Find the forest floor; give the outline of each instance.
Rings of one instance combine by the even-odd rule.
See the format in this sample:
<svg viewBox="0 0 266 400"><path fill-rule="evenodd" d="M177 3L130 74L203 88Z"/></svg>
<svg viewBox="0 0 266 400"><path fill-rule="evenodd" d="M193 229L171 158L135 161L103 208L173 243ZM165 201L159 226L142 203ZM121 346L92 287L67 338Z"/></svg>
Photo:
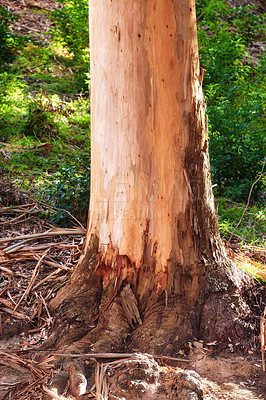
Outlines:
<svg viewBox="0 0 266 400"><path fill-rule="evenodd" d="M0 400L5 399L23 400L52 398L44 391L54 373L58 372L54 353L46 354L42 360L35 358L39 347L49 335L54 323L54 316L49 308L49 302L58 290L69 278L81 254L85 232L82 227L68 228L60 228L45 217L49 211L49 205L37 201L31 192L16 188L7 176L3 176L0 183L0 336ZM260 339L258 331L254 338L254 348L250 348L248 354L241 354L232 347L217 350L219 343L204 343L200 341L192 341L176 354L177 360L158 360L160 375L181 368L197 371L202 380L204 400L249 400L266 399L266 373L262 371L262 365L260 353ZM31 34L38 41L42 34L42 43L49 44L49 31L51 23L46 13L55 7L55 0L16 0L11 2L7 0L0 0L0 5L5 6L20 15L21 19L15 22L13 29L20 34ZM243 249L235 242L227 245L229 256L241 263L259 263L262 274L266 273L266 249L253 247ZM92 390L81 398L98 398L93 381L90 386ZM141 398L136 393L123 394L125 399ZM253 295L261 309L263 300ZM8 161L8 150L0 154ZM82 147L83 136L76 141ZM128 376L128 384L132 380L132 386L134 378ZM40 84L37 78L33 78L36 85ZM66 394L58 398L67 398Z"/></svg>
<svg viewBox="0 0 266 400"><path fill-rule="evenodd" d="M0 211L0 268L1 272L0 301L1 318L0 327L0 400L9 399L25 400L50 398L46 391L49 381L58 370L54 351L44 353L40 360L41 345L53 328L54 316L49 307L49 302L60 288L69 278L81 254L85 231L80 227L74 229L60 228L42 216L46 209L47 204L36 202L30 193L12 186L9 181L2 181L0 187L1 206ZM182 368L186 371L196 371L200 376L205 400L253 400L266 399L266 373L262 371L262 364L259 350L260 340L258 334L254 339L254 348L243 354L233 347L220 348L218 343L205 343L196 340L189 343L176 353L177 359L157 360L160 377L168 373L177 372ZM127 383L132 388L136 382L125 366L120 364L120 376L126 377ZM91 383L92 390L80 399L98 398L94 387L94 376ZM125 399L143 398L132 389L124 394ZM109 360L101 359L102 367L110 368ZM149 380L144 373L142 379L148 390ZM110 373L108 378L111 383L115 376ZM72 399L66 396L57 397L63 399ZM155 368L152 362L148 368ZM264 301L257 297L258 302ZM8 393L12 393L10 398Z"/></svg>

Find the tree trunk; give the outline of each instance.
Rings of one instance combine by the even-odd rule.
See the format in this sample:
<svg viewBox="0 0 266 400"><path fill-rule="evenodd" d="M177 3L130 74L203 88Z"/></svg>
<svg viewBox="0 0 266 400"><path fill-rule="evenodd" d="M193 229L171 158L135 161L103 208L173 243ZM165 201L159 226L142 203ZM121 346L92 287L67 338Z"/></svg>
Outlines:
<svg viewBox="0 0 266 400"><path fill-rule="evenodd" d="M70 281L50 304L58 311L61 333L53 334L48 343L66 344L82 338L80 342L97 351L110 351L122 349L126 345L138 350L172 354L191 337L199 337L220 340L229 338L236 341L242 327L236 333L235 324L227 315L226 308L228 304L224 292L236 290L236 280L229 277L228 262L219 236L211 185L207 138L202 90L203 71L199 67L195 6L194 0L124 0L90 0L91 56L91 95L92 131L91 143L92 161L91 179L92 183L88 229L84 253ZM223 315L216 319L216 306Z"/></svg>

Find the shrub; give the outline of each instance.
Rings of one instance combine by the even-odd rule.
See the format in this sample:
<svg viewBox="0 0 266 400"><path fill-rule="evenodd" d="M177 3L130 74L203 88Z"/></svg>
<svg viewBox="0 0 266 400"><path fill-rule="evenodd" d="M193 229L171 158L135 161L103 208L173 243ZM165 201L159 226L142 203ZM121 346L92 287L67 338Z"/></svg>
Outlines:
<svg viewBox="0 0 266 400"><path fill-rule="evenodd" d="M51 136L55 136L56 128L54 120L53 114L56 110L52 101L51 98L41 91L35 98L34 98L29 101L28 110L27 121L24 128L24 134L27 136L33 136L37 139L47 138L48 136L51 140Z"/></svg>
<svg viewBox="0 0 266 400"><path fill-rule="evenodd" d="M0 65L11 62L13 60L14 56L13 50L17 47L21 40L19 37L12 33L9 27L11 23L18 19L18 17L4 7L0 6Z"/></svg>
<svg viewBox="0 0 266 400"><path fill-rule="evenodd" d="M79 91L88 92L89 80L90 59L89 46L89 32L88 9L88 0L58 0L56 1L63 5L58 9L53 11L51 15L56 25L52 32L55 39L60 41L62 45L66 47L71 55L73 56L73 60L75 64L75 76Z"/></svg>
<svg viewBox="0 0 266 400"><path fill-rule="evenodd" d="M84 165L90 165L88 159L86 164L81 160L77 160L77 162L69 165L62 166L60 170L54 174L54 181L48 183L43 187L41 197L55 208L55 210L51 215L51 220L57 223L66 225L70 223L71 219L67 211L80 221L85 224L87 219L87 214L89 206L90 188L90 169Z"/></svg>
<svg viewBox="0 0 266 400"><path fill-rule="evenodd" d="M242 200L246 199L251 185L260 172L265 153L265 133L264 122L262 118L265 108L265 89L263 85L265 73L265 56L256 53L257 60L253 60L247 50L247 45L251 45L255 39L259 39L263 31L263 15L259 13L254 13L254 6L238 7L229 7L223 0L199 0L197 4L198 20L198 33L201 64L206 70L204 89L207 101L207 111L209 119L210 147L210 154L213 179L217 186L218 195L228 195L234 200ZM254 194L258 197L263 190L263 181L261 180L254 189Z"/></svg>
<svg viewBox="0 0 266 400"><path fill-rule="evenodd" d="M242 243L253 243L253 245L265 246L266 224L266 210L257 206L250 206L247 210L245 214L242 223L238 227L235 233L241 240ZM245 205L236 203L224 198L216 199L216 205L218 210L219 218L219 224L220 230L222 237L229 238L231 233L238 224L242 216L245 209Z"/></svg>
<svg viewBox="0 0 266 400"><path fill-rule="evenodd" d="M82 59L87 58L87 52L89 45L89 33L88 10L88 0L57 0L57 2L62 4L62 7L52 12L52 17L56 23L56 27L54 33L58 35L63 41L63 42L68 48L71 53L73 53L75 59Z"/></svg>

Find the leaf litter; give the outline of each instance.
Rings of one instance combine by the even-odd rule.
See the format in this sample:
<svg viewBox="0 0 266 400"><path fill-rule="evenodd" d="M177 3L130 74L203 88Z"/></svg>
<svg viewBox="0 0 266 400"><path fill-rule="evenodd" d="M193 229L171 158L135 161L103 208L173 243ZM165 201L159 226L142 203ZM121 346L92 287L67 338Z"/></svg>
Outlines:
<svg viewBox="0 0 266 400"><path fill-rule="evenodd" d="M70 277L82 252L85 230L79 226L74 228L60 228L43 217L46 211L45 204L36 202L31 194L13 187L9 184L2 182L0 189L0 317L0 399L13 399L21 400L57 398L62 399L74 399L67 395L56 395L49 389L49 383L54 375L58 374L58 355L53 351L44 353L40 347L53 328L54 317L49 308L49 302ZM192 368L198 372L202 378L204 396L205 400L225 399L230 400L258 400L263 399L261 388L261 361L256 357L257 367L253 357L250 361L237 359L232 356L222 361L214 356L216 343L206 343L193 342L190 346L190 351L185 355L190 358L182 364L182 368ZM99 398L99 386L105 394L109 384L114 388L108 376L104 378L104 384L99 382L99 363L95 370L95 385L80 399ZM159 362L166 372L170 374L177 363L181 363L179 359L168 360L161 358ZM241 376L237 377L238 363L244 371ZM110 360L101 366L110 368ZM80 355L80 360L84 359L84 355ZM257 386L260 394L256 394ZM213 372L218 370L218 375Z"/></svg>

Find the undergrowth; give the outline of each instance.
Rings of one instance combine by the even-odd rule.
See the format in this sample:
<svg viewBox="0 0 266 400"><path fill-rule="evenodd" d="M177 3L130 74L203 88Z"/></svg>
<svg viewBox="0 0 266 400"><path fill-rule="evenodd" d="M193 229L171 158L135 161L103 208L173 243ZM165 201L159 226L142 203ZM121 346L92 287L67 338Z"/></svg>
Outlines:
<svg viewBox="0 0 266 400"><path fill-rule="evenodd" d="M254 5L238 6L231 7L224 0L197 0L198 31L201 65L206 71L203 87L207 102L207 113L209 118L210 152L212 173L217 195L229 197L236 201L245 201L248 195L250 187L260 173L266 152L265 139L265 70L266 62L263 42L265 35L265 14L262 9ZM258 200L262 197L265 190L265 181L261 180L254 189L253 198Z"/></svg>
<svg viewBox="0 0 266 400"><path fill-rule="evenodd" d="M50 219L60 225L67 226L71 220L72 224L74 219L71 219L70 213L72 215L82 223L86 225L88 209L89 208L90 186L90 167L89 169L90 162L88 158L86 159L77 159L69 165L65 164L61 166L60 170L53 175L53 185L48 180L42 187L39 193L39 198L53 205L53 209L50 213Z"/></svg>
<svg viewBox="0 0 266 400"><path fill-rule="evenodd" d="M14 34L10 28L11 23L18 19L18 16L17 16L2 6L0 6L0 68L7 63L11 62L14 58L14 51L24 42L23 38Z"/></svg>
<svg viewBox="0 0 266 400"><path fill-rule="evenodd" d="M255 205L248 208L244 215L242 223L239 226L234 233L233 239L243 244L249 244L262 246L266 247L266 209ZM216 201L217 212L219 216L219 224L221 235L226 239L230 238L231 234L243 215L245 208L245 204L236 203L229 199L223 198L217 198Z"/></svg>
<svg viewBox="0 0 266 400"><path fill-rule="evenodd" d="M9 176L13 183L22 188L34 190L39 200L47 200L54 208L49 217L59 224L64 225L74 222L63 209L65 209L85 224L89 198L90 166L90 107L88 83L89 73L88 28L84 28L87 21L88 13L79 20L78 14L86 2L70 0L62 3L62 7L51 14L51 19L57 23L51 32L49 44L43 44L41 32L37 41L31 38L23 37L23 44L13 32L10 27L15 17L10 12L0 9L0 37L4 37L1 30L1 16L6 15L5 24L6 36L11 37L14 43L10 51L10 57L6 59L0 70L0 152L0 171Z"/></svg>

